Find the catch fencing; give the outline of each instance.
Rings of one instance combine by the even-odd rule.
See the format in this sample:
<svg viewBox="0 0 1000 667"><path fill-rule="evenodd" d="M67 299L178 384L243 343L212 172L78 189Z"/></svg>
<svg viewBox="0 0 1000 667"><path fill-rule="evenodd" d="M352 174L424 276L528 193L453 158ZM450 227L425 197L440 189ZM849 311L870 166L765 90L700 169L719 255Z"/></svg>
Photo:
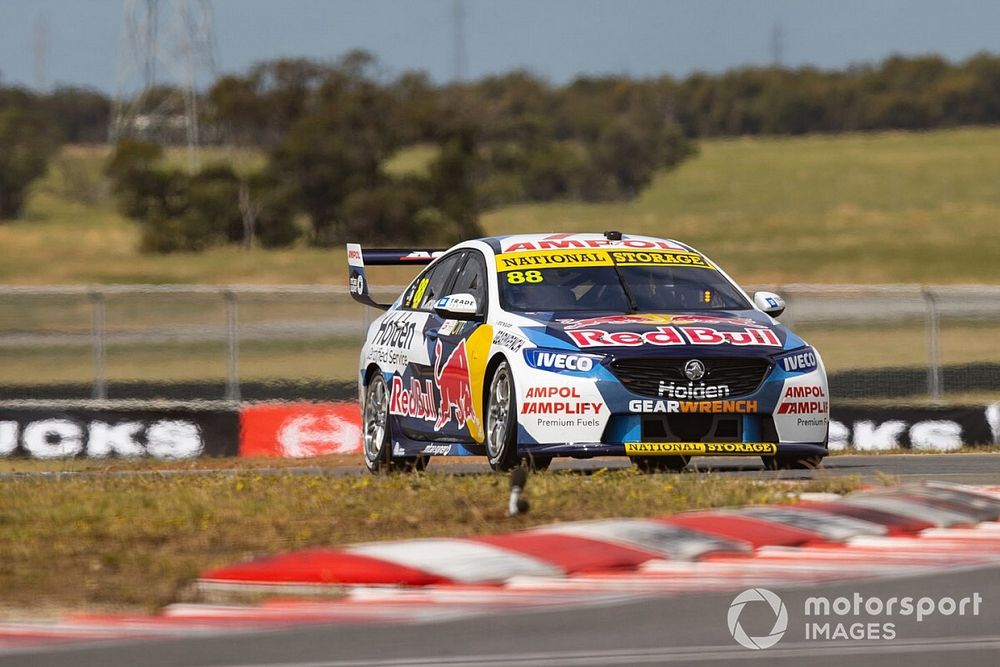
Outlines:
<svg viewBox="0 0 1000 667"><path fill-rule="evenodd" d="M117 285L89 287L40 287L0 286L0 400L43 399L205 399L229 401L272 399L330 400L351 397L356 379L359 348L368 324L377 313L354 302L344 286L172 286ZM834 399L906 399L914 402L993 401L1000 397L1000 286L830 285L789 284L760 286L784 295L789 306L781 319L820 351L828 368ZM390 302L402 289L389 287L375 290L374 298Z"/></svg>

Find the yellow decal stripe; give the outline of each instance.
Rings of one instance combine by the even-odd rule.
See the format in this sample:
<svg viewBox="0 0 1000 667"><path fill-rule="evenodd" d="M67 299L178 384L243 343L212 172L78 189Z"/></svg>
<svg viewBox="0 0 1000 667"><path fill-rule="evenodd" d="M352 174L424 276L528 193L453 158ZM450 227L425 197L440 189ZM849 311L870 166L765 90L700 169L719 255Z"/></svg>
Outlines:
<svg viewBox="0 0 1000 667"><path fill-rule="evenodd" d="M655 250L645 251L619 250L550 250L501 254L496 256L496 266L498 272L566 267L571 268L591 266L610 266L614 264L625 266L687 266L699 268L714 268L704 257L692 252Z"/></svg>
<svg viewBox="0 0 1000 667"><path fill-rule="evenodd" d="M705 258L695 253L679 252L647 251L616 251L607 251L616 265L623 266L689 266L701 268L711 268Z"/></svg>
<svg viewBox="0 0 1000 667"><path fill-rule="evenodd" d="M425 291L429 282L429 278L423 278L420 282L410 304L410 307L419 308Z"/></svg>
<svg viewBox="0 0 1000 667"><path fill-rule="evenodd" d="M674 442L630 442L625 444L626 455L635 456L678 455L689 456L693 455L748 456L773 455L777 453L777 445L773 443L696 443Z"/></svg>
<svg viewBox="0 0 1000 667"><path fill-rule="evenodd" d="M466 340L466 353L468 362L473 415L466 421L470 434L476 442L481 443L485 440L483 427L484 421L483 407L484 377L494 333L492 325L482 323Z"/></svg>
<svg viewBox="0 0 1000 667"><path fill-rule="evenodd" d="M595 250L575 250L573 251L542 251L511 253L497 255L496 262L498 272L529 269L570 267L599 266L609 266L613 263L606 252Z"/></svg>

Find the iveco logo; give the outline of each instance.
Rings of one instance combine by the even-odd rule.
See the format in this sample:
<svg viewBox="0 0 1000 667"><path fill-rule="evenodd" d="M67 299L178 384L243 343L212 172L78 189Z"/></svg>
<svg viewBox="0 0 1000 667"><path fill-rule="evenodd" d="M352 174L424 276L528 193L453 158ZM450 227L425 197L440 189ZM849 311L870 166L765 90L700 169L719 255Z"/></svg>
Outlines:
<svg viewBox="0 0 1000 667"><path fill-rule="evenodd" d="M700 380L705 374L705 366L700 360L692 359L685 364L684 369L685 376L690 380L695 381Z"/></svg>

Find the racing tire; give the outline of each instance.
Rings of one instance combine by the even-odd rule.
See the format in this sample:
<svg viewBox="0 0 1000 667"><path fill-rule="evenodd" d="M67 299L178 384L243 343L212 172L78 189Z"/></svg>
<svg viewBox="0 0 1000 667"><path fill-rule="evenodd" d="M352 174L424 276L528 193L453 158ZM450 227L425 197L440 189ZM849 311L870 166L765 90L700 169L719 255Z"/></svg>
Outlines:
<svg viewBox="0 0 1000 667"><path fill-rule="evenodd" d="M823 457L819 456L787 456L777 455L775 456L763 456L761 458L766 469L771 470L796 470L817 469L822 466Z"/></svg>
<svg viewBox="0 0 1000 667"><path fill-rule="evenodd" d="M388 421L389 389L381 373L377 373L372 379L366 390L365 407L363 418L363 450L366 466L371 473L376 474L394 472L415 472L424 470L428 460L428 456L404 457L394 458L392 454L390 428Z"/></svg>
<svg viewBox="0 0 1000 667"><path fill-rule="evenodd" d="M390 438L389 414L390 390L382 374L377 372L366 387L364 411L362 417L364 459L368 470L374 474L389 472L393 466Z"/></svg>
<svg viewBox="0 0 1000 667"><path fill-rule="evenodd" d="M494 471L500 472L509 471L519 464L516 439L517 431L515 387L510 367L506 361L501 361L492 375L486 404L485 417L486 424L485 441L489 464Z"/></svg>
<svg viewBox="0 0 1000 667"><path fill-rule="evenodd" d="M629 457L633 464L641 471L645 473L670 472L680 472L686 467L690 460L690 456L639 456L635 457Z"/></svg>

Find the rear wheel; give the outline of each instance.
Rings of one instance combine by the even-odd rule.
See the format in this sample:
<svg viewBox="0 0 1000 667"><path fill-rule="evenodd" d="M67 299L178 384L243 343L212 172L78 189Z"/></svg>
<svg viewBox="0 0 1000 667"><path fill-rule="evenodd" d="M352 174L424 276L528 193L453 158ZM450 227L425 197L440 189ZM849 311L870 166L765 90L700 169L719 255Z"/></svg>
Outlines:
<svg viewBox="0 0 1000 667"><path fill-rule="evenodd" d="M821 468L823 457L819 456L803 456L777 455L775 456L767 456L761 457L766 469L771 470L785 470L792 469L799 470Z"/></svg>
<svg viewBox="0 0 1000 667"><path fill-rule="evenodd" d="M363 446L365 463L371 473L387 472L392 466L391 448L389 441L388 411L389 407L389 390L386 382L381 373L376 373L366 389L363 419Z"/></svg>
<svg viewBox="0 0 1000 667"><path fill-rule="evenodd" d="M690 456L639 456L635 457L630 457L631 461L640 470L645 473L666 472L680 472L686 467L690 460Z"/></svg>
<svg viewBox="0 0 1000 667"><path fill-rule="evenodd" d="M486 409L486 447L489 464L496 471L507 471L513 469L518 463L516 436L516 401L514 391L514 382L510 368L506 361L501 361L492 375Z"/></svg>
<svg viewBox="0 0 1000 667"><path fill-rule="evenodd" d="M389 403L389 389L385 380L381 373L377 373L370 382L366 390L365 407L363 417L363 446L365 463L369 471L375 474L396 471L410 472L425 470L428 457L424 456L392 458L388 417Z"/></svg>

